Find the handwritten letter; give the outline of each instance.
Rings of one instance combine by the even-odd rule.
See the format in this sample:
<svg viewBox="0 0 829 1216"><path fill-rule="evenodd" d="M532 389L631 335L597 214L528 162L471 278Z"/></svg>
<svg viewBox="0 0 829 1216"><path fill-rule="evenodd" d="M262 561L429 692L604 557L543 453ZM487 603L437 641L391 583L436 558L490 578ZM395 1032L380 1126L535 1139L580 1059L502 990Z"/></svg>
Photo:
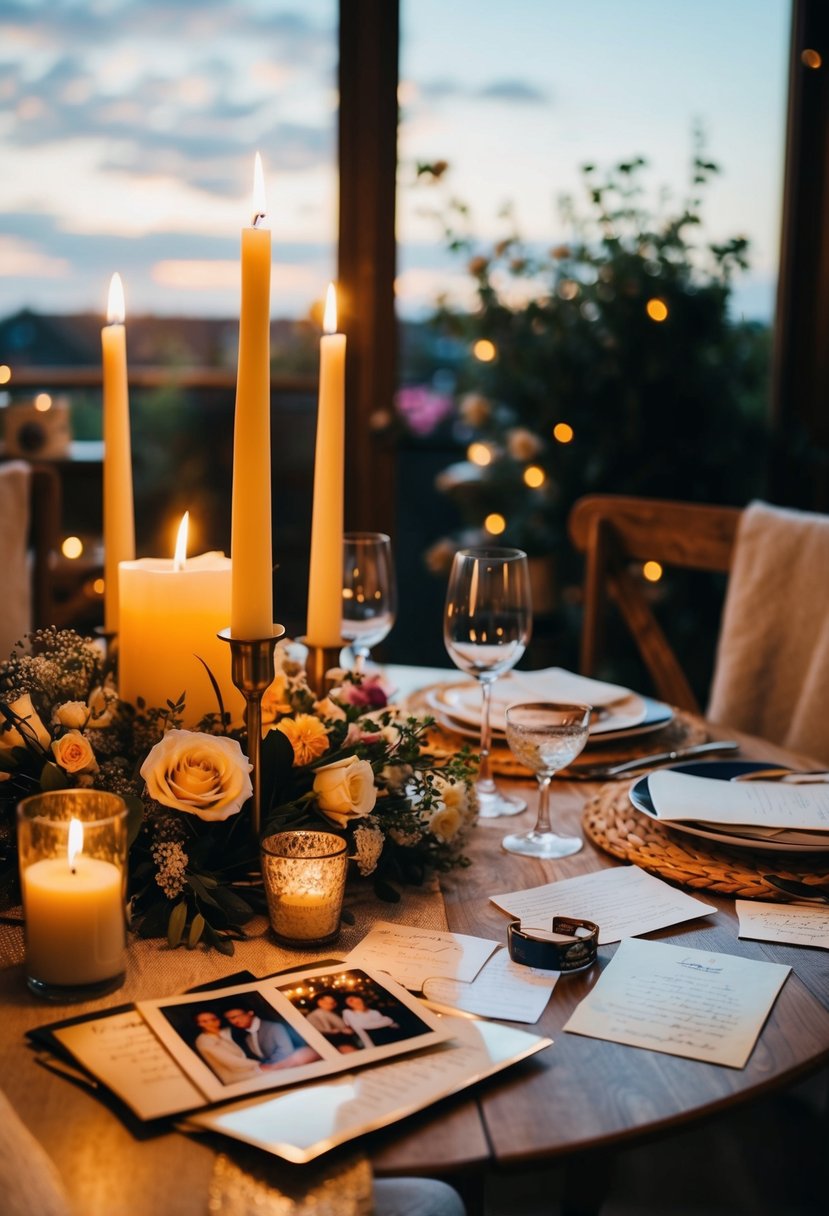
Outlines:
<svg viewBox="0 0 829 1216"><path fill-rule="evenodd" d="M792 904L784 905L766 902L737 900L735 904L739 920L739 937L749 939L809 946L829 950L829 904Z"/></svg>
<svg viewBox="0 0 829 1216"><path fill-rule="evenodd" d="M625 939L589 995L579 1005L564 1027L565 1031L736 1068L744 1067L790 967L648 941Z"/></svg>
<svg viewBox="0 0 829 1216"><path fill-rule="evenodd" d="M554 916L560 915L580 917L594 921L600 927L599 944L606 944L716 912L715 908L674 888L635 866L608 869L526 890L491 897L492 902L521 921L525 928L550 928Z"/></svg>

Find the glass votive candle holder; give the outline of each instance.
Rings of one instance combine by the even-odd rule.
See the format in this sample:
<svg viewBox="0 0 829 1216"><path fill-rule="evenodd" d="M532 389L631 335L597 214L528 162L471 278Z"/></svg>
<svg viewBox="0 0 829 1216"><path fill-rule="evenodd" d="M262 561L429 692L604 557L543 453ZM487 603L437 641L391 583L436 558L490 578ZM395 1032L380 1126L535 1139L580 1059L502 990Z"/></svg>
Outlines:
<svg viewBox="0 0 829 1216"><path fill-rule="evenodd" d="M263 875L271 927L276 938L283 945L304 948L334 941L339 933L347 867L346 839L333 833L313 830L294 830L274 834L264 838L261 842Z"/></svg>
<svg viewBox="0 0 829 1216"><path fill-rule="evenodd" d="M91 999L120 987L125 975L126 940L127 807L122 798L102 791L82 789L45 792L25 799L18 806L18 839L20 874L25 923L27 983L32 992L57 1002Z"/></svg>

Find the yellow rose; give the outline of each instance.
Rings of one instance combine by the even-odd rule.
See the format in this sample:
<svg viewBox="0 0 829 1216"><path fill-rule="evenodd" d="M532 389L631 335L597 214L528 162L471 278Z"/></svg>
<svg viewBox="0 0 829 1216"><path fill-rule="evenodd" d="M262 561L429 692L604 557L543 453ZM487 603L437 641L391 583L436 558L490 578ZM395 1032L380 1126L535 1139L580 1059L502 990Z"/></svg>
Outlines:
<svg viewBox="0 0 829 1216"><path fill-rule="evenodd" d="M313 786L319 808L326 816L340 827L345 827L350 819L367 817L374 808L377 794L372 767L368 761L351 756L319 768L316 773Z"/></svg>
<svg viewBox="0 0 829 1216"><path fill-rule="evenodd" d="M150 797L168 807L192 814L205 821L222 821L237 813L252 793L250 775L251 766L237 741L226 737L175 729L167 732L149 753L140 770Z"/></svg>
<svg viewBox="0 0 829 1216"><path fill-rule="evenodd" d="M279 673L263 694L261 704L262 722L266 725L272 724L278 717L291 712L291 704L287 697L287 680L285 674Z"/></svg>
<svg viewBox="0 0 829 1216"><path fill-rule="evenodd" d="M89 742L82 733L76 730L70 730L52 743L52 750L57 764L67 772L77 774L95 772L98 767L94 752Z"/></svg>
<svg viewBox="0 0 829 1216"><path fill-rule="evenodd" d="M15 747L23 747L35 740L45 751L51 746L51 736L33 707L30 694L26 693L9 703L7 707L26 723L19 729L15 725L0 733L0 752L10 750ZM7 723L4 716L0 721L0 725Z"/></svg>

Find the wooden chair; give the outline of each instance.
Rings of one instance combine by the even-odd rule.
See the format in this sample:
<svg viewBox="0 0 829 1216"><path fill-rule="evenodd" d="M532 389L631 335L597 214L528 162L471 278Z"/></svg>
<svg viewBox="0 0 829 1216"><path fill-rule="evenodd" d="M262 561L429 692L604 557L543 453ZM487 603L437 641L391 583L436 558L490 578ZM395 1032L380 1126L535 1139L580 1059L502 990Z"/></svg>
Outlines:
<svg viewBox="0 0 829 1216"><path fill-rule="evenodd" d="M22 461L0 462L0 492L4 531L0 548L3 568L0 575L4 593L0 609L0 657L4 657L12 645L31 629L50 624L53 610L53 578L58 546L61 511L60 479L54 467L47 465L31 465Z"/></svg>
<svg viewBox="0 0 829 1216"><path fill-rule="evenodd" d="M594 674L600 658L607 601L612 597L652 678L658 697L673 705L699 713L700 707L686 676L648 602L642 580L631 572L631 565L652 560L664 565L724 573L730 570L736 532L741 513L738 508L609 495L591 495L576 501L568 520L569 536L576 550L585 555L584 610L579 670L586 675Z"/></svg>

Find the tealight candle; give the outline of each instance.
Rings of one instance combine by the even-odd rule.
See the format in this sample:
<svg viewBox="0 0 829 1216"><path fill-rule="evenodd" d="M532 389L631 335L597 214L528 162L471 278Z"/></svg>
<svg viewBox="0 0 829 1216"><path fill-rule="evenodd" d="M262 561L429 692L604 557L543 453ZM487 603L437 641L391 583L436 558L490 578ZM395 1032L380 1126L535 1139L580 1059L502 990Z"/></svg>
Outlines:
<svg viewBox="0 0 829 1216"><path fill-rule="evenodd" d="M125 881L127 848L126 805L119 796L94 790L62 790L43 793L24 800L18 807L19 859L25 921L27 984L33 992L56 1000L88 999L121 985L125 970Z"/></svg>
<svg viewBox="0 0 829 1216"><path fill-rule="evenodd" d="M262 840L263 876L272 930L280 944L304 948L333 941L339 932L347 865L346 840L333 833L309 830L280 832Z"/></svg>

